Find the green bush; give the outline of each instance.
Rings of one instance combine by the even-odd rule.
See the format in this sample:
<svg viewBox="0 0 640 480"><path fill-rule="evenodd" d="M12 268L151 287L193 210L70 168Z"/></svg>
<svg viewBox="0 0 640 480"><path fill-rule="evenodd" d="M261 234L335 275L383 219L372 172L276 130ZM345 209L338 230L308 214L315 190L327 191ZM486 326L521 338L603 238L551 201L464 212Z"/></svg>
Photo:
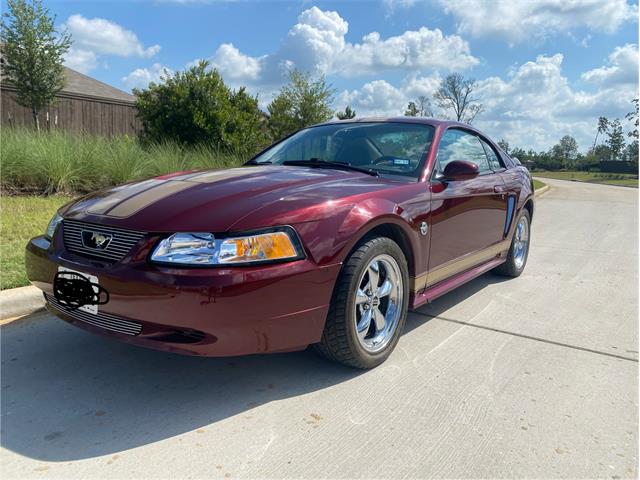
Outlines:
<svg viewBox="0 0 640 480"><path fill-rule="evenodd" d="M210 69L206 61L202 61L198 64L184 71L165 75L160 83L152 83L143 90L134 90L138 114L144 126L144 139L153 142L163 142L167 141L193 146L205 143L212 145L219 151L253 153L268 144L264 114L259 110L257 98L249 95L243 87L236 91L229 89L216 69Z"/></svg>
<svg viewBox="0 0 640 480"><path fill-rule="evenodd" d="M126 137L108 138L84 135L76 135L59 131L38 133L34 130L3 128L0 137L1 146L0 150L1 184L3 191L10 193L35 193L42 194L65 193L83 193L133 180L184 170L233 167L241 165L248 156L203 145L186 147L174 142L154 143L142 145L138 140Z"/></svg>

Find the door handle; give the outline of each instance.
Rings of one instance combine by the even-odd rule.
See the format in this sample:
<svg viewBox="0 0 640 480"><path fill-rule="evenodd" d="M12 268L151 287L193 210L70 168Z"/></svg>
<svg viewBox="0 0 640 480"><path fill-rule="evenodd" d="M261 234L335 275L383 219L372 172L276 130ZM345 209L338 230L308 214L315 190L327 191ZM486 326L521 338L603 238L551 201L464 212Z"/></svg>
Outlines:
<svg viewBox="0 0 640 480"><path fill-rule="evenodd" d="M503 193L503 187L499 185L495 185L494 188L494 193Z"/></svg>

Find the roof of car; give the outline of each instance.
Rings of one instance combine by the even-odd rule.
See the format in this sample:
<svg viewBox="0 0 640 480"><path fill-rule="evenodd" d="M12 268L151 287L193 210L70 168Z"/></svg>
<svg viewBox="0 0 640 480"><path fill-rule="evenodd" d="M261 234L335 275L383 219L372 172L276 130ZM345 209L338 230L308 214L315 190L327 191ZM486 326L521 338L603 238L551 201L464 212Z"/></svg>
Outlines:
<svg viewBox="0 0 640 480"><path fill-rule="evenodd" d="M324 125L329 124L358 123L376 122L387 123L400 123L425 124L435 126L441 125L446 126L457 126L469 128L475 130L475 128L468 124L462 122L447 120L424 117L419 117L402 116L398 117L362 117L344 120L332 120L322 124Z"/></svg>

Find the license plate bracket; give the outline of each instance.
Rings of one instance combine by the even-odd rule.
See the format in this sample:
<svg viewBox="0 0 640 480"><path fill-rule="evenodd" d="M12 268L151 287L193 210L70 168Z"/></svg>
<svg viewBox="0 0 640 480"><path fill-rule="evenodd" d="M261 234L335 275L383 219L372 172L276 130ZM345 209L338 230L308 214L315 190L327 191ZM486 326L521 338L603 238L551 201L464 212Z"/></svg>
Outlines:
<svg viewBox="0 0 640 480"><path fill-rule="evenodd" d="M71 310L79 310L94 315L98 315L98 306L107 303L109 299L109 295L107 291L99 285L98 277L64 267L60 266L54 279L53 286L55 299L64 307Z"/></svg>

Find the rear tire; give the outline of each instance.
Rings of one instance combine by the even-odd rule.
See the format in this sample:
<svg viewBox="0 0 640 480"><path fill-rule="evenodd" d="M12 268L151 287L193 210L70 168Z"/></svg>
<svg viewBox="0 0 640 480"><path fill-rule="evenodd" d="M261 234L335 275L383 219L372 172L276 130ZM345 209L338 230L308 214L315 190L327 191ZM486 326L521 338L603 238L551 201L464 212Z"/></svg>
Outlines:
<svg viewBox="0 0 640 480"><path fill-rule="evenodd" d="M384 362L394 349L403 330L407 314L409 295L409 289L407 261L400 247L390 239L385 237L365 238L346 261L337 280L321 341L314 348L326 358L355 368L370 369Z"/></svg>
<svg viewBox="0 0 640 480"><path fill-rule="evenodd" d="M528 257L531 234L531 230L530 215L528 209L523 209L517 221L511 245L505 262L493 270L497 274L514 278L520 276L524 270Z"/></svg>

